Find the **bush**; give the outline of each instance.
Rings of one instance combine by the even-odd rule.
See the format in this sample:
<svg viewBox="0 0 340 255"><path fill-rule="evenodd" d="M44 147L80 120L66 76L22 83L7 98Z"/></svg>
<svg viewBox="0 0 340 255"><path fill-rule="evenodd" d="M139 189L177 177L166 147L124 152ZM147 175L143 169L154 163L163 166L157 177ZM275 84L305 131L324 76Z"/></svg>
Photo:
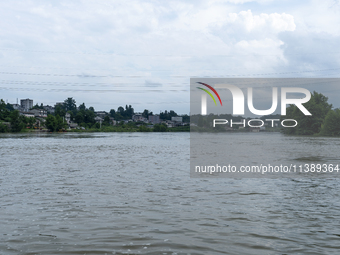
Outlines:
<svg viewBox="0 0 340 255"><path fill-rule="evenodd" d="M8 126L4 124L0 123L0 133L4 133L8 132Z"/></svg>
<svg viewBox="0 0 340 255"><path fill-rule="evenodd" d="M141 132L149 132L152 130L144 125L140 125L142 126L139 126L138 131Z"/></svg>
<svg viewBox="0 0 340 255"><path fill-rule="evenodd" d="M168 131L168 127L164 124L155 124L153 128L153 132L164 132Z"/></svg>

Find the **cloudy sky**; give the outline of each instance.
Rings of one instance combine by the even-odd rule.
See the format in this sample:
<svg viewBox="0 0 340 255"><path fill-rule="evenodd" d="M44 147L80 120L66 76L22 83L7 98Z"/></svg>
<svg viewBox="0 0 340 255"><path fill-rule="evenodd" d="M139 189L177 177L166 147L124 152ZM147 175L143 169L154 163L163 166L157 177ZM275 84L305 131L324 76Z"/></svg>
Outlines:
<svg viewBox="0 0 340 255"><path fill-rule="evenodd" d="M190 103L189 91L190 77L326 77L333 78L340 77L340 0L304 1L282 0L278 1L264 0L215 0L163 1L159 0L141 1L134 0L118 1L107 1L75 0L71 1L33 0L20 1L13 0L0 2L0 97L12 104L18 99L31 98L36 103L42 103L52 105L72 96L78 104L85 102L87 106L94 106L96 110L105 110L116 109L121 105L131 104L136 111L150 110L155 113L172 109L179 113L189 113ZM332 100L332 104L340 108L340 104ZM330 96L335 93L326 91L325 95Z"/></svg>

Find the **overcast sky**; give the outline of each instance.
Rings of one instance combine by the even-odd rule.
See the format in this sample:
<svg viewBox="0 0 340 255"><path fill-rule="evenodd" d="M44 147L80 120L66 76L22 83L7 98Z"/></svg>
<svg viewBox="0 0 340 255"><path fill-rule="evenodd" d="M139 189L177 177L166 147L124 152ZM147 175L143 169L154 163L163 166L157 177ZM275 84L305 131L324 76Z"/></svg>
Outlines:
<svg viewBox="0 0 340 255"><path fill-rule="evenodd" d="M340 0L307 1L285 0L275 1L265 0L253 1L249 0L211 1L204 0L176 1L135 1L131 0L121 1L62 1L36 0L18 1L0 1L0 97L12 104L18 99L31 98L34 102L52 105L72 96L78 105L84 102L98 110L116 109L121 105L131 104L136 111L150 110L155 113L166 110L174 110L179 113L189 113L190 103L189 91L190 77L326 77L333 78L340 77ZM334 87L333 92L323 93L328 96L334 95ZM340 107L339 103L332 100L333 105Z"/></svg>

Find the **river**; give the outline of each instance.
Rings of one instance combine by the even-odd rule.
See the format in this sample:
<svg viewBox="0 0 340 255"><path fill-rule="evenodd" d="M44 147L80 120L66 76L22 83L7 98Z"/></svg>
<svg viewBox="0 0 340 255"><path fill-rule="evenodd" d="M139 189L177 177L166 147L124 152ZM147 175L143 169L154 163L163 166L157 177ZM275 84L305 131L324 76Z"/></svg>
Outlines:
<svg viewBox="0 0 340 255"><path fill-rule="evenodd" d="M216 178L210 179L190 178L190 133L67 133L63 134L0 134L0 254L213 254L340 254L340 195L339 179L302 178ZM339 139L329 139L331 148L338 148ZM282 134L270 134L276 139L286 139ZM314 138L319 139L324 143L324 138Z"/></svg>

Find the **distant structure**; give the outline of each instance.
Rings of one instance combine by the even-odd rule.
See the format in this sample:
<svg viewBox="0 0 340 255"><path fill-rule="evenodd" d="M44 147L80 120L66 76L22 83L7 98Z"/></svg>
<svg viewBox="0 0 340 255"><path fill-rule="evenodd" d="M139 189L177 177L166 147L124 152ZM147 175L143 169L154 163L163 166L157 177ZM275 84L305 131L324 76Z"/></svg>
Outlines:
<svg viewBox="0 0 340 255"><path fill-rule="evenodd" d="M136 122L146 122L146 118L141 115L143 114L139 113L137 113L132 116L132 120Z"/></svg>
<svg viewBox="0 0 340 255"><path fill-rule="evenodd" d="M71 122L71 115L68 113L66 113L64 118L67 124L70 124Z"/></svg>
<svg viewBox="0 0 340 255"><path fill-rule="evenodd" d="M19 112L22 108L21 105L17 104L10 104L12 105L14 110L19 110Z"/></svg>
<svg viewBox="0 0 340 255"><path fill-rule="evenodd" d="M104 118L109 114L105 111L97 111L95 112L96 116L97 116L101 118Z"/></svg>
<svg viewBox="0 0 340 255"><path fill-rule="evenodd" d="M174 126L182 126L183 124L183 118L181 117L171 117L171 123L172 121L171 125Z"/></svg>
<svg viewBox="0 0 340 255"><path fill-rule="evenodd" d="M94 118L95 122L100 124L100 129L103 121L103 119L101 117L97 116Z"/></svg>
<svg viewBox="0 0 340 255"><path fill-rule="evenodd" d="M183 122L183 118L181 117L171 117L171 121L181 123Z"/></svg>
<svg viewBox="0 0 340 255"><path fill-rule="evenodd" d="M47 116L47 111L42 109L33 109L28 112L26 113L33 113L34 115L34 117L41 117L46 118Z"/></svg>
<svg viewBox="0 0 340 255"><path fill-rule="evenodd" d="M31 99L21 99L20 102L21 108L25 111L27 111L33 107L33 100Z"/></svg>
<svg viewBox="0 0 340 255"><path fill-rule="evenodd" d="M160 123L160 116L158 115L149 115L148 118L149 122L153 124L157 124Z"/></svg>
<svg viewBox="0 0 340 255"><path fill-rule="evenodd" d="M47 105L42 107L45 108L43 109L47 111L47 113L54 114L55 110L55 108L51 106Z"/></svg>
<svg viewBox="0 0 340 255"><path fill-rule="evenodd" d="M78 127L78 124L71 121L71 115L68 113L66 113L64 119L64 120L67 124L69 129L73 129Z"/></svg>

